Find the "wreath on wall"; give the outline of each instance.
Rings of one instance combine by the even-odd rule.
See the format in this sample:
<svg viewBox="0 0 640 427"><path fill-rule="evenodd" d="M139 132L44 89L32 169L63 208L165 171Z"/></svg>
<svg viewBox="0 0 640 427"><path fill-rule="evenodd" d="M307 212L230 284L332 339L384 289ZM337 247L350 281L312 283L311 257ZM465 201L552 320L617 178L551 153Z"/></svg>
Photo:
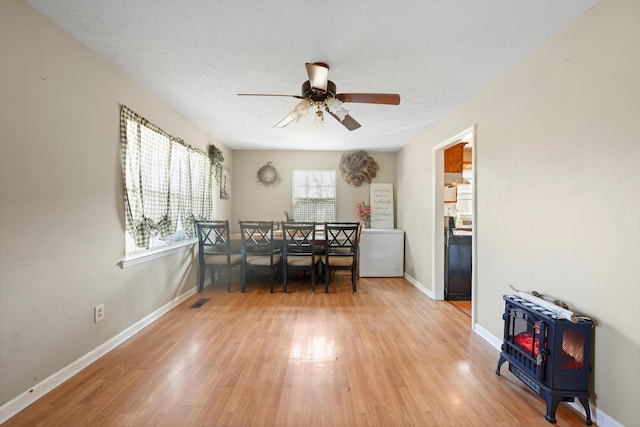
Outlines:
<svg viewBox="0 0 640 427"><path fill-rule="evenodd" d="M273 167L271 162L269 162L263 166L257 171L256 180L259 183L266 186L272 186L276 185L280 182L280 178L276 169Z"/></svg>
<svg viewBox="0 0 640 427"><path fill-rule="evenodd" d="M358 187L364 182L371 183L372 179L376 177L379 166L375 159L369 155L366 151L359 151L351 153L346 153L342 154L339 166L339 173L344 178L347 183Z"/></svg>

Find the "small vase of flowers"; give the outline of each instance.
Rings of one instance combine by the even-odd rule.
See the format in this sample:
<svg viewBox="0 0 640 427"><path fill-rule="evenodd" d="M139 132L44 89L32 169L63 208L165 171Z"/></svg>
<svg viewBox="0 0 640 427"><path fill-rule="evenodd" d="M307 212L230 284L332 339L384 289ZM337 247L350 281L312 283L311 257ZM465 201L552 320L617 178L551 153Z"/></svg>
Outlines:
<svg viewBox="0 0 640 427"><path fill-rule="evenodd" d="M357 204L356 210L356 214L359 221L363 223L363 228L369 228L372 214L372 210L370 206L366 205L364 201L362 201Z"/></svg>

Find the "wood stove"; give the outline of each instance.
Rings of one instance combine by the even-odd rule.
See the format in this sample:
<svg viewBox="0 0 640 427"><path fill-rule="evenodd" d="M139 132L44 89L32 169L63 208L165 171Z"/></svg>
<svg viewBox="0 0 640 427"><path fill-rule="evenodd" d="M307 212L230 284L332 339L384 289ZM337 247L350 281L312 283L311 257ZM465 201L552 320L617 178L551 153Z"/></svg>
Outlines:
<svg viewBox="0 0 640 427"><path fill-rule="evenodd" d="M509 362L509 370L529 387L546 401L546 420L552 423L556 422L555 415L558 404L562 401L573 401L577 397L585 410L587 426L592 424L590 411L588 386L590 370L592 320L578 316L575 322L562 318L547 308L521 298L516 295L505 295L504 329L504 337L496 374L500 375L500 368L504 362Z"/></svg>

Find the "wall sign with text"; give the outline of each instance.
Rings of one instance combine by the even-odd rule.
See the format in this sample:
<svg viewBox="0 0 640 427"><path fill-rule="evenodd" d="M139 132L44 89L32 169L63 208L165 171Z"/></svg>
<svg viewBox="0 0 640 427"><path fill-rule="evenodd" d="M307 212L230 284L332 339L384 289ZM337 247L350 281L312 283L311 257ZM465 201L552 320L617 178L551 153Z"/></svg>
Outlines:
<svg viewBox="0 0 640 427"><path fill-rule="evenodd" d="M394 215L393 184L389 183L372 183L370 186L370 205L372 209L371 228L384 229L394 229Z"/></svg>

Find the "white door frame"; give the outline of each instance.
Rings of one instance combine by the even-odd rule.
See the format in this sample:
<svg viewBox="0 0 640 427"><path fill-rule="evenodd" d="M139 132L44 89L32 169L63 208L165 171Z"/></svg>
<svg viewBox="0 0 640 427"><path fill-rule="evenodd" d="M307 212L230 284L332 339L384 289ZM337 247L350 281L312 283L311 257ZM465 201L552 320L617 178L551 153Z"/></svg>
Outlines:
<svg viewBox="0 0 640 427"><path fill-rule="evenodd" d="M432 233L432 271L433 299L444 300L444 181L444 149L456 144L464 139L473 143L472 154L473 174L472 187L473 206L472 217L473 230L472 249L472 287L471 291L472 305L472 325L475 325L477 293L476 288L476 253L478 228L476 218L477 201L476 180L477 169L476 158L477 149L476 126L474 125L436 145L432 149L432 210L433 214Z"/></svg>

